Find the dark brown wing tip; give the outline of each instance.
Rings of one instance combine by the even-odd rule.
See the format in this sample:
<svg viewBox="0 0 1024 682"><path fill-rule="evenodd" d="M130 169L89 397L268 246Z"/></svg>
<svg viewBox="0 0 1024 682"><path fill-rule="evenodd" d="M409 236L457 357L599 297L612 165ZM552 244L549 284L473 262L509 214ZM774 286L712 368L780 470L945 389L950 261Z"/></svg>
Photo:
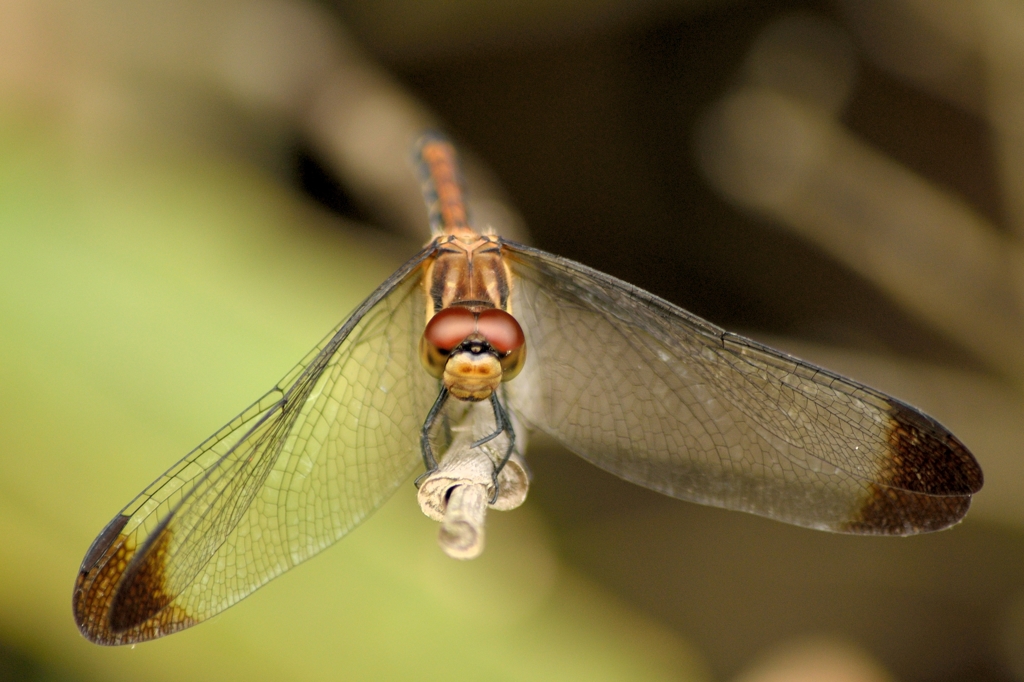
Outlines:
<svg viewBox="0 0 1024 682"><path fill-rule="evenodd" d="M174 598L166 592L165 573L168 548L172 533L167 527L158 530L153 541L147 543L143 554L136 560L135 550L120 533L129 517L119 516L107 526L90 548L79 572L73 597L73 610L76 622L83 635L92 642L103 645L131 644L153 639L190 626L196 622L181 609L170 605Z"/></svg>
<svg viewBox="0 0 1024 682"><path fill-rule="evenodd" d="M882 471L888 485L905 490L933 495L969 495L979 492L983 485L983 474L979 464L964 444L937 422L909 407L895 403L890 410L891 423L888 438L890 457Z"/></svg>
<svg viewBox="0 0 1024 682"><path fill-rule="evenodd" d="M972 495L983 487L983 474L979 464L967 448L945 428L930 418L905 405L894 403L889 411L888 456L879 473L879 480L870 485L867 498L858 515L847 527L848 532L896 535L905 535L942 530L959 522L968 511Z"/></svg>

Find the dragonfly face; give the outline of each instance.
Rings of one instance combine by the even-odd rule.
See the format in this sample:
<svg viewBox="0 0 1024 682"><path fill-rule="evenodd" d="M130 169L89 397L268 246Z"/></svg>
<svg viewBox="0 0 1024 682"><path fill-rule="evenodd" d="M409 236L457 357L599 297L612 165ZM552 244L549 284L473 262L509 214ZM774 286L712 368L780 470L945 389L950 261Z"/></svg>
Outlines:
<svg viewBox="0 0 1024 682"><path fill-rule="evenodd" d="M507 312L496 309L473 310L460 304L440 311L428 321L420 345L422 361L428 372L441 380L446 389L457 399L471 401L487 400L503 381L509 381L519 373L526 358L525 337L517 321Z"/></svg>
<svg viewBox="0 0 1024 682"><path fill-rule="evenodd" d="M625 479L673 497L748 512L807 527L846 533L903 535L944 529L963 519L984 478L968 449L943 426L897 399L717 327L649 293L572 261L469 228L451 144L430 134L417 147L434 237L304 358L277 386L160 477L117 515L97 537L82 563L72 599L76 623L87 638L101 644L128 644L158 637L202 622L341 538L388 498L418 467L436 468L430 433L452 397L462 401L491 401L497 434L507 434L507 457L516 446L518 423L543 431L585 459Z"/></svg>

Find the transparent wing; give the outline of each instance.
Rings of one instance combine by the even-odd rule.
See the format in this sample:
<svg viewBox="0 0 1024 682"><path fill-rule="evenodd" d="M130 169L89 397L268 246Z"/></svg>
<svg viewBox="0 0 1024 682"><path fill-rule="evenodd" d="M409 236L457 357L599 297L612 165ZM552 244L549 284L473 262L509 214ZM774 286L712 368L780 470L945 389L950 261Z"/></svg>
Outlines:
<svg viewBox="0 0 1024 682"><path fill-rule="evenodd" d="M423 325L422 263L432 250L428 247L385 282L271 391L164 474L115 517L94 543L83 563L74 595L74 610L79 627L89 639L106 645L143 641L188 627L225 609L275 577L336 542L388 498L421 461L418 438L422 422L437 394L438 384L420 367L417 345Z"/></svg>
<svg viewBox="0 0 1024 682"><path fill-rule="evenodd" d="M585 459L625 479L681 499L750 512L803 526L849 533L906 534L942 529L961 519L982 482L981 469L966 448L937 422L889 396L721 329L653 295L598 271L529 247L503 242L503 252L515 276L511 308L527 336L528 358L517 387L515 408L532 427L545 431Z"/></svg>

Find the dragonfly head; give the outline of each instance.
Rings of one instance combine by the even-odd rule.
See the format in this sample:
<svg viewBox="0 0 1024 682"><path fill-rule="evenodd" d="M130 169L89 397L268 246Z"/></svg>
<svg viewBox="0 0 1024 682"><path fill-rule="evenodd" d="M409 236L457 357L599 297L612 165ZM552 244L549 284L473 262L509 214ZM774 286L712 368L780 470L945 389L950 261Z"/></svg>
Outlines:
<svg viewBox="0 0 1024 682"><path fill-rule="evenodd" d="M437 313L429 321L420 342L420 356L425 368L434 376L441 379L453 396L461 400L478 401L488 399L501 382L510 380L518 374L525 361L525 337L517 321L507 311L491 308L476 310L461 306L452 306Z"/></svg>

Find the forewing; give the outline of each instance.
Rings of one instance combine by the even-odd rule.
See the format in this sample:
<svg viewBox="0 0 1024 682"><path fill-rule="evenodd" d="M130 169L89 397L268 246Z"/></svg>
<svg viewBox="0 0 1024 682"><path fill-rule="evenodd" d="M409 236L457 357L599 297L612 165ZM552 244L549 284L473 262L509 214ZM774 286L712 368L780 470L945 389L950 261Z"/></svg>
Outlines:
<svg viewBox="0 0 1024 682"><path fill-rule="evenodd" d="M98 537L83 562L74 597L75 618L86 637L101 644L121 644L147 640L191 626L223 610L278 575L334 543L376 509L421 462L418 438L422 422L437 394L438 384L421 369L417 349L425 307L421 285L422 263L430 253L429 247L400 269L303 360L275 388L164 474L123 510Z"/></svg>
<svg viewBox="0 0 1024 682"><path fill-rule="evenodd" d="M842 532L901 535L942 529L962 518L983 481L980 467L965 447L940 424L894 398L721 329L649 293L585 266L524 246L503 242L503 252L515 276L511 309L525 330L528 356L514 406L531 426L546 432L582 457L625 479L681 499L750 512L803 526Z"/></svg>

